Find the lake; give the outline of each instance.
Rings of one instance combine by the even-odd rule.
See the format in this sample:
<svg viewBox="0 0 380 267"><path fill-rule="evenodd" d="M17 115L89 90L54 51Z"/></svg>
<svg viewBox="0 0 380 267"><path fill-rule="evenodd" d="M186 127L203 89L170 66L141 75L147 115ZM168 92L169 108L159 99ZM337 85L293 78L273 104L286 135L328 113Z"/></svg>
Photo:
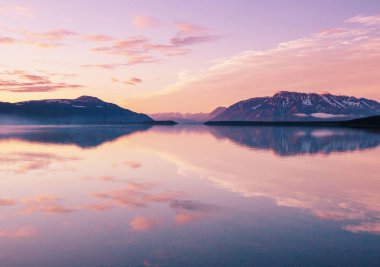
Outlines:
<svg viewBox="0 0 380 267"><path fill-rule="evenodd" d="M135 125L131 126L0 126L0 266L18 266L171 266L380 266L380 131L337 128L280 127L239 127L194 125L154 126Z"/></svg>

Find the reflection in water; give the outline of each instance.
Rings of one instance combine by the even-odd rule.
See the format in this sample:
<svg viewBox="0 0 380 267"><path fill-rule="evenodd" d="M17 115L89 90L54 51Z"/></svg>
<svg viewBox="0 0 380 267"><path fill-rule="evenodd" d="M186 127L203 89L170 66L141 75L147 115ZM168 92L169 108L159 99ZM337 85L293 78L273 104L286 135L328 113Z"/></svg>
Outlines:
<svg viewBox="0 0 380 267"><path fill-rule="evenodd" d="M210 127L210 131L219 138L227 138L238 144L253 148L271 150L277 154L283 156L289 156L303 154L315 154L319 153L328 154L334 152L343 152L364 149L374 148L380 144L380 131L373 131L344 128L333 128L289 127L235 127L218 126L214 127Z"/></svg>
<svg viewBox="0 0 380 267"><path fill-rule="evenodd" d="M72 144L86 148L96 147L106 142L112 141L120 137L142 131L148 130L151 126L149 125L125 125L95 126L78 126L75 125L71 126L9 126L5 129L0 130L0 141L4 139L18 139L33 142L63 144Z"/></svg>
<svg viewBox="0 0 380 267"><path fill-rule="evenodd" d="M23 127L13 126L0 129L0 266L282 266L378 266L380 249L380 180L378 176L378 164L380 160L379 133L347 129L253 127L161 126L148 128L143 126Z"/></svg>

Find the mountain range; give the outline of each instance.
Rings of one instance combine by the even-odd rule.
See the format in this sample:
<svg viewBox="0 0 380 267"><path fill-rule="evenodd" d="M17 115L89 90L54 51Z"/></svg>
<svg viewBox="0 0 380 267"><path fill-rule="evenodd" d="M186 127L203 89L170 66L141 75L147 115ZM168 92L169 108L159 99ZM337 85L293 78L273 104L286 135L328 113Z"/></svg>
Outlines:
<svg viewBox="0 0 380 267"><path fill-rule="evenodd" d="M211 112L209 113L181 113L177 112L157 113L149 114L149 116L156 120L170 121L174 121L180 123L199 123L208 121L214 118L224 111L227 107L218 107Z"/></svg>
<svg viewBox="0 0 380 267"><path fill-rule="evenodd" d="M211 121L305 121L338 120L348 120L363 117L378 115L380 114L380 103L369 99L328 94L304 93L282 91L270 97L261 97L253 98L235 103L213 118Z"/></svg>
<svg viewBox="0 0 380 267"><path fill-rule="evenodd" d="M137 123L156 123L153 119L144 114L134 112L130 110L122 108L114 104L105 102L95 97L87 96L82 96L75 99L60 99L38 100L28 101L13 103L0 102L0 123L3 124L114 124Z"/></svg>
<svg viewBox="0 0 380 267"><path fill-rule="evenodd" d="M359 122L363 124L380 124L380 103L369 99L327 94L305 93L282 91L270 97L258 97L238 102L228 107L219 107L209 113L159 113L148 115L132 111L111 103L105 102L95 97L84 96L74 99L55 99L26 101L14 103L0 102L0 124L123 124L140 123L149 124L200 123L215 124L232 123L231 125L238 123L291 123L299 125L303 123L315 123L341 121L350 121L358 118L373 117L369 120Z"/></svg>

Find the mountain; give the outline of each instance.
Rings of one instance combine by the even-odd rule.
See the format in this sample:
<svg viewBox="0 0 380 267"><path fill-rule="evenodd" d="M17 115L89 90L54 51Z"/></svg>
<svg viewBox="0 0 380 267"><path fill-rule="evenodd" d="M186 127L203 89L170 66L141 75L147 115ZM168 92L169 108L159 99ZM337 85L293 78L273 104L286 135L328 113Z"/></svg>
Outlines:
<svg viewBox="0 0 380 267"><path fill-rule="evenodd" d="M149 116L156 120L170 121L174 121L180 123L194 123L205 122L217 116L221 113L227 108L224 107L219 107L209 113L181 113L177 112L169 113L161 113L149 114Z"/></svg>
<svg viewBox="0 0 380 267"><path fill-rule="evenodd" d="M368 99L328 94L304 93L282 91L270 97L259 97L241 101L229 107L220 114L214 117L211 121L310 121L333 120L346 120L376 115L380 115L380 103Z"/></svg>
<svg viewBox="0 0 380 267"><path fill-rule="evenodd" d="M283 156L291 156L307 154L326 154L369 149L375 148L380 146L380 132L365 129L326 127L301 127L303 128L296 127L272 126L262 127L258 126L246 127L239 127L219 126L217 127L208 127L208 130L216 137L220 139L227 139L242 146L255 149L266 150L272 150L276 155Z"/></svg>
<svg viewBox="0 0 380 267"><path fill-rule="evenodd" d="M154 123L155 121L147 115L134 112L130 110L122 108L114 104L105 102L95 97L87 96L82 96L76 99L59 99L39 100L27 101L15 103L10 103L0 102L0 124L114 124L137 123Z"/></svg>

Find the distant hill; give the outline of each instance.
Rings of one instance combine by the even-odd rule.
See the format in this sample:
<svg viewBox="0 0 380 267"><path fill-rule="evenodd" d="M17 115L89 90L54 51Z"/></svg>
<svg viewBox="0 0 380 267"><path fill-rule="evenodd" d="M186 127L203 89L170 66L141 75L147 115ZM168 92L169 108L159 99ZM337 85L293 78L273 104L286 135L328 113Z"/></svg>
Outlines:
<svg viewBox="0 0 380 267"><path fill-rule="evenodd" d="M217 116L221 113L227 108L224 107L219 107L209 113L181 113L177 112L167 113L161 113L149 114L153 119L157 120L170 121L174 121L180 123L196 123L205 122Z"/></svg>
<svg viewBox="0 0 380 267"><path fill-rule="evenodd" d="M15 103L8 103L0 102L0 124L115 124L138 123L154 123L155 121L145 114L137 113L127 109L122 108L114 104L105 102L95 97L87 96L82 96L76 99L59 99L39 100L27 101Z"/></svg>
<svg viewBox="0 0 380 267"><path fill-rule="evenodd" d="M282 91L270 97L259 97L241 101L227 108L223 112L211 119L211 121L305 121L348 120L362 117L366 117L380 114L380 103L373 100L362 98L358 98L347 96L340 96L329 94L302 93Z"/></svg>

